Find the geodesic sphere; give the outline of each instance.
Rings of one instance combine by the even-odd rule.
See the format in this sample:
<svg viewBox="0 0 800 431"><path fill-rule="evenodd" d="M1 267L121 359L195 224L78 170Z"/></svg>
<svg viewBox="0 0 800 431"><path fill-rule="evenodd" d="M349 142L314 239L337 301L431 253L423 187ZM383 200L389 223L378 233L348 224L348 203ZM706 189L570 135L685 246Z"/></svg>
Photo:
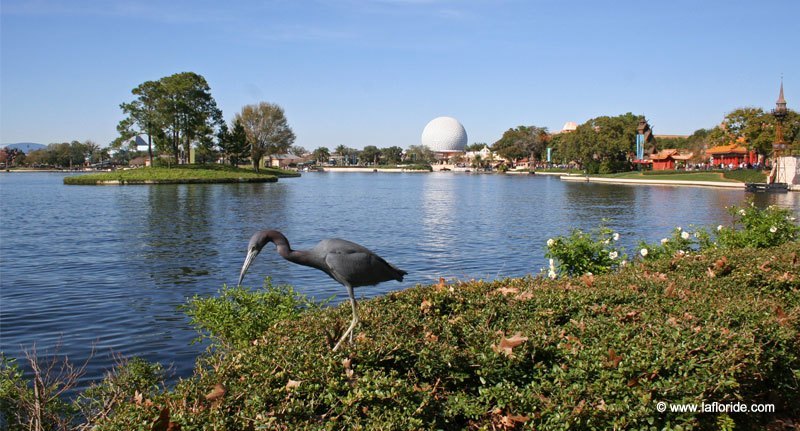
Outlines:
<svg viewBox="0 0 800 431"><path fill-rule="evenodd" d="M431 120L425 127L422 133L421 140L421 144L426 146L435 152L459 152L463 151L467 144L467 134L462 124L452 117L442 116Z"/></svg>

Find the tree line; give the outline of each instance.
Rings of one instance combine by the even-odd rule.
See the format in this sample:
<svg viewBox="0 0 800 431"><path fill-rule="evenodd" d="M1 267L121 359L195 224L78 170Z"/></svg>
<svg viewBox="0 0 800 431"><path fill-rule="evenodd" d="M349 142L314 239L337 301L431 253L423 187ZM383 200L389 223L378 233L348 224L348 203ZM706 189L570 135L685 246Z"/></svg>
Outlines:
<svg viewBox="0 0 800 431"><path fill-rule="evenodd" d="M27 154L15 149L5 148L0 152L0 163L5 163L9 166L15 166L54 167L70 169L83 167L87 164L98 165L114 161L108 150L89 140L82 142L76 141L53 143L42 149L32 151Z"/></svg>
<svg viewBox="0 0 800 431"><path fill-rule="evenodd" d="M491 149L508 160L527 158L532 161L545 162L547 148L551 148L551 159L554 163L575 165L592 173L609 173L633 169L631 162L634 158L637 129L644 116L628 113L615 116L601 116L590 119L578 126L575 131L567 133L549 134L546 128L534 126L520 126L506 131L501 138L492 145ZM736 143L766 158L770 156L776 136L777 121L772 114L759 108L746 107L736 109L727 114L721 124L709 129L699 129L686 137L655 137L646 144L646 153L652 153L666 148L682 149L693 152L699 163L706 148ZM800 114L789 109L783 123L784 140L789 144L793 154L800 154Z"/></svg>
<svg viewBox="0 0 800 431"><path fill-rule="evenodd" d="M112 144L117 161L129 159L133 138L140 135L147 136L147 154L152 165L156 150L167 164L188 163L193 148L197 163L215 162L221 159L233 165L250 162L256 171L264 157L287 153L304 156L308 151L293 145L296 138L280 105L264 102L241 107L229 125L225 122L205 78L193 72L181 72L152 81L147 81L132 89L133 100L119 105L125 116L117 126L119 136ZM531 125L510 128L492 145L477 143L467 146L466 151L478 151L488 145L494 153L512 162L526 159L532 162L545 162L549 148L552 162L576 165L590 172L612 172L630 169L634 151L638 123L644 117L630 113L614 116L601 116L587 120L570 133L550 133L546 127ZM666 148L688 149L699 156L705 148L737 142L765 157L770 155L775 136L776 120L772 114L759 108L745 107L729 112L721 124L710 129L700 129L687 137L658 138L648 143L648 151ZM429 164L435 161L435 154L426 146L412 145L406 150L396 146L381 148L370 144L360 151L341 144L332 151L324 146L311 151L311 159L319 163L366 164L370 165L408 163ZM74 142L51 144L48 148L25 155L7 153L0 156L10 164L36 164L65 167L98 162L112 158L94 142ZM784 137L796 153L800 151L800 114L788 109L783 128ZM451 162L462 163L464 156L454 156Z"/></svg>

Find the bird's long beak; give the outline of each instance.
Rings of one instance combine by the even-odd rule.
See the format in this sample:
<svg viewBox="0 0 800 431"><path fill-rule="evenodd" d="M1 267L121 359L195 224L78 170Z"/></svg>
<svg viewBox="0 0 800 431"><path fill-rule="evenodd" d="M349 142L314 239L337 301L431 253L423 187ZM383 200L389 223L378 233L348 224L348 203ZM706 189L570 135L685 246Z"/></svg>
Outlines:
<svg viewBox="0 0 800 431"><path fill-rule="evenodd" d="M259 254L259 250L253 248L248 251L242 267L237 285L237 286L241 286L242 281L249 267L252 263L255 257Z"/></svg>

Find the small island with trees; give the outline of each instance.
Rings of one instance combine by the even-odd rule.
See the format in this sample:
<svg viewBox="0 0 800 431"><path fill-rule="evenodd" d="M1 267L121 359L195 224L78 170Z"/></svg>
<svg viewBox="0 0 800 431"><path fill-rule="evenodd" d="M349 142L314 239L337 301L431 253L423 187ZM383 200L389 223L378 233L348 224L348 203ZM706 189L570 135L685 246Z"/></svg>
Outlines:
<svg viewBox="0 0 800 431"><path fill-rule="evenodd" d="M274 182L280 177L300 176L296 172L272 168L271 155L286 152L294 142L295 136L287 121L281 106L264 102L245 106L236 114L230 129L222 118L222 113L211 94L208 83L202 76L192 72L183 72L164 77L156 81L147 81L132 90L135 100L119 105L126 116L117 126L120 135L111 146L119 150L139 135L147 136L147 160L144 168L119 170L64 178L64 183L73 185L211 183L240 182ZM249 158L252 164L251 169L240 168L239 163ZM214 147L219 146L219 153Z"/></svg>

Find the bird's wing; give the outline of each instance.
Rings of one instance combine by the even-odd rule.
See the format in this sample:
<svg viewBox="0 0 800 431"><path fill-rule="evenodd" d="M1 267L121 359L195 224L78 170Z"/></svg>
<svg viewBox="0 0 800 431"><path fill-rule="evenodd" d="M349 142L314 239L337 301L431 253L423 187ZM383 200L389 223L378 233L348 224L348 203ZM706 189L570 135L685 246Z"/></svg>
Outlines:
<svg viewBox="0 0 800 431"><path fill-rule="evenodd" d="M383 259L362 246L344 241L350 244L338 244L341 246L328 249L325 255L325 262L332 277L343 284L348 284L353 287L373 285L385 281L398 279L398 270Z"/></svg>

